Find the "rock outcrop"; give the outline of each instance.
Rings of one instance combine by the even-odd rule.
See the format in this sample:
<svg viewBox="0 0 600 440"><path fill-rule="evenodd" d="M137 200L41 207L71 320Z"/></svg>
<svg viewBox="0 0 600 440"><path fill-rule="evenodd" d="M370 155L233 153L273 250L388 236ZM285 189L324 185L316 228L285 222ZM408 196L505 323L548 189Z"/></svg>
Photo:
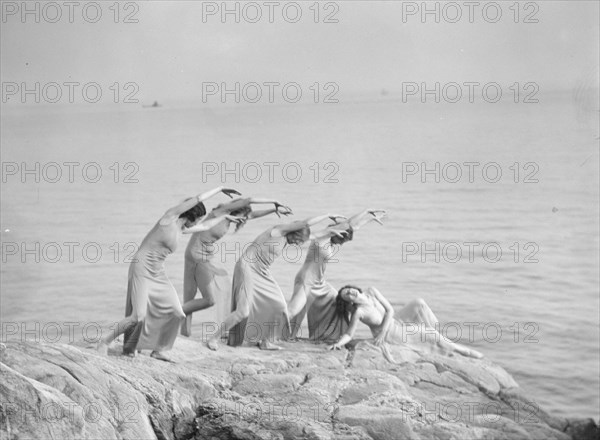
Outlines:
<svg viewBox="0 0 600 440"><path fill-rule="evenodd" d="M592 420L566 420L551 416L529 399L505 370L489 361L429 354L418 354L405 348L393 347L393 356L404 363L394 365L386 361L379 350L365 344L352 352L332 352L309 342L286 343L281 352L264 352L252 347L232 348L224 346L216 354L198 342L179 339L170 355L175 363L162 362L145 355L129 358L117 355L121 347L111 350L108 357L98 355L94 350L75 345L7 341L1 352L0 415L1 439L175 439L179 440L272 439L541 439L599 439L598 425Z"/></svg>

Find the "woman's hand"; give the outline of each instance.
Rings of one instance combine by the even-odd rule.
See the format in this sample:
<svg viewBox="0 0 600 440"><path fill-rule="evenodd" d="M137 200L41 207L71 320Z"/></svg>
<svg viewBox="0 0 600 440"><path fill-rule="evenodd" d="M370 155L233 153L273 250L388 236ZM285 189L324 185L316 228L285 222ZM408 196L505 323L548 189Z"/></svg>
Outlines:
<svg viewBox="0 0 600 440"><path fill-rule="evenodd" d="M333 214L334 215L329 215L329 218L334 222L334 226L342 222L337 219L341 219L342 221L347 220L347 217L341 215L337 215Z"/></svg>
<svg viewBox="0 0 600 440"><path fill-rule="evenodd" d="M368 210L367 212L373 217L372 219L381 225L383 225L382 219L386 217L387 215L386 211L384 210Z"/></svg>
<svg viewBox="0 0 600 440"><path fill-rule="evenodd" d="M374 338L373 343L374 345L378 347L382 347L384 345L385 341L385 333L386 335L387 331L382 331L378 336Z"/></svg>
<svg viewBox="0 0 600 440"><path fill-rule="evenodd" d="M335 344L328 346L328 350L338 350L342 348L343 347L337 344L339 343L335 343Z"/></svg>
<svg viewBox="0 0 600 440"><path fill-rule="evenodd" d="M238 224L242 224L246 222L247 220L247 218L242 216L239 216L225 215L224 218L232 223Z"/></svg>
<svg viewBox="0 0 600 440"><path fill-rule="evenodd" d="M221 188L221 192L231 198L233 198L233 195L236 195L241 196L241 193L234 189L228 188Z"/></svg>
<svg viewBox="0 0 600 440"><path fill-rule="evenodd" d="M275 202L275 209L276 209L275 213L280 217L281 217L281 215L287 216L292 214L293 213L291 208L285 205L280 204L279 202Z"/></svg>
<svg viewBox="0 0 600 440"><path fill-rule="evenodd" d="M340 231L338 230L332 229L330 230L332 234L341 238L345 238L345 237L348 233L348 231L344 230Z"/></svg>

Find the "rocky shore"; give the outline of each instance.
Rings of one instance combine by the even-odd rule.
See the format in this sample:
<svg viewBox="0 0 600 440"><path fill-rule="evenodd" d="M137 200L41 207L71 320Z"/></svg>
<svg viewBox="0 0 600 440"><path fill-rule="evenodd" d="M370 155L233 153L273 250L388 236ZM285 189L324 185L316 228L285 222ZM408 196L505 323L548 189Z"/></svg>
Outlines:
<svg viewBox="0 0 600 440"><path fill-rule="evenodd" d="M106 358L80 345L21 342L7 342L1 349L0 414L0 438L5 439L166 439L186 440L265 439L537 439L599 439L599 429L592 419L564 419L551 416L530 399L505 370L486 359L480 360L426 353L419 354L402 347L394 347L391 352L399 364L388 363L378 349L366 343L359 344L354 351L327 352L323 346L307 342L285 343L281 352L263 352L253 347L232 348L224 346L216 354L198 342L179 338L170 354L174 363L161 362L143 354L133 358L119 356L120 347L116 344Z"/></svg>

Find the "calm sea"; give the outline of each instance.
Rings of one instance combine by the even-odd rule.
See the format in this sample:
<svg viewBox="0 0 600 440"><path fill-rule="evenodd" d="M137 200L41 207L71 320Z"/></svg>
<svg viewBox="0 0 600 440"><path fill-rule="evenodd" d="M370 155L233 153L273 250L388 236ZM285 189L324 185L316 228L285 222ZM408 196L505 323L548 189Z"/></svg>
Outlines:
<svg viewBox="0 0 600 440"><path fill-rule="evenodd" d="M347 283L377 286L397 308L417 297L426 299L452 338L460 331L464 340L507 369L539 405L559 415L599 417L599 189L598 108L582 108L570 95L542 96L540 104L405 104L389 96L382 100L361 99L330 105L233 106L209 107L167 104L161 108L73 106L7 106L2 117L2 322L25 322L31 330L36 323L56 322L66 330L66 322L110 324L124 315L128 256L166 209L187 197L222 184L239 189L245 195L276 198L293 207L296 219L329 212L350 215L366 207L384 208L390 213L385 225L367 224L336 256L327 273L334 287ZM231 275L236 256L236 242L241 247L278 219L266 218L253 222L226 240L220 256ZM291 248L272 269L288 298L301 260ZM182 285L184 238L166 268L180 294ZM203 319L211 319L207 313L195 317L196 336ZM209 207L226 200L221 196L209 201ZM22 176L23 166L32 172Z"/></svg>

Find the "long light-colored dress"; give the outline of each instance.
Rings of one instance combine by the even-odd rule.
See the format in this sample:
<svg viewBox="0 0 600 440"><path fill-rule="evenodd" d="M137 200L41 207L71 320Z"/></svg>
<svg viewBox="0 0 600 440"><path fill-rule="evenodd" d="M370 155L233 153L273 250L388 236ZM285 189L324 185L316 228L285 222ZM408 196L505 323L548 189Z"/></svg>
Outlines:
<svg viewBox="0 0 600 440"><path fill-rule="evenodd" d="M219 326L223 323L225 317L230 308L231 294L231 284L226 270L215 263L215 255L218 249L214 244L228 233L229 222L225 220L208 230L194 233L188 243L185 254L183 293L184 304L195 298L198 289L203 296L211 294L215 300L215 307L212 321ZM186 326L191 329L192 313L186 317Z"/></svg>
<svg viewBox="0 0 600 440"><path fill-rule="evenodd" d="M306 304L309 335L310 340L328 341L337 340L349 328L346 322L335 319L336 300L337 292L334 287L325 280L325 271L327 263L334 254L334 248L329 241L323 243L313 240L308 247L307 256L302 267L295 277L294 290L294 295L298 294L300 290L304 290L307 300Z"/></svg>
<svg viewBox="0 0 600 440"><path fill-rule="evenodd" d="M176 338L181 322L185 317L176 290L168 278L165 271L165 258L176 250L179 237L181 233L176 221L162 226L159 221L146 236L142 242L131 263L129 269L126 308L126 316L133 316L138 323L133 331L126 332L125 337L124 350L131 351L135 349L149 349L159 351L171 349Z"/></svg>
<svg viewBox="0 0 600 440"><path fill-rule="evenodd" d="M396 313L385 339L389 344L396 345L404 345L412 348L418 351L425 349L432 351L436 351L449 352L456 351L466 356L481 357L480 353L465 346L452 341L439 332L439 321L429 306L421 299L417 299L411 301ZM382 316L385 312L383 306L375 299L370 287L365 293L366 293L374 298L374 303L379 310ZM371 326L371 332L375 338L381 331L381 326L375 327Z"/></svg>
<svg viewBox="0 0 600 440"><path fill-rule="evenodd" d="M286 302L282 291L270 271L270 266L281 253L287 242L285 237L271 237L272 228L270 228L245 247L241 257L236 264L233 277L232 292L232 311L235 311L242 301L249 306L249 317L230 329L228 343L231 347L240 345L246 340L250 342L259 342L265 339L271 342L289 335L289 322Z"/></svg>

